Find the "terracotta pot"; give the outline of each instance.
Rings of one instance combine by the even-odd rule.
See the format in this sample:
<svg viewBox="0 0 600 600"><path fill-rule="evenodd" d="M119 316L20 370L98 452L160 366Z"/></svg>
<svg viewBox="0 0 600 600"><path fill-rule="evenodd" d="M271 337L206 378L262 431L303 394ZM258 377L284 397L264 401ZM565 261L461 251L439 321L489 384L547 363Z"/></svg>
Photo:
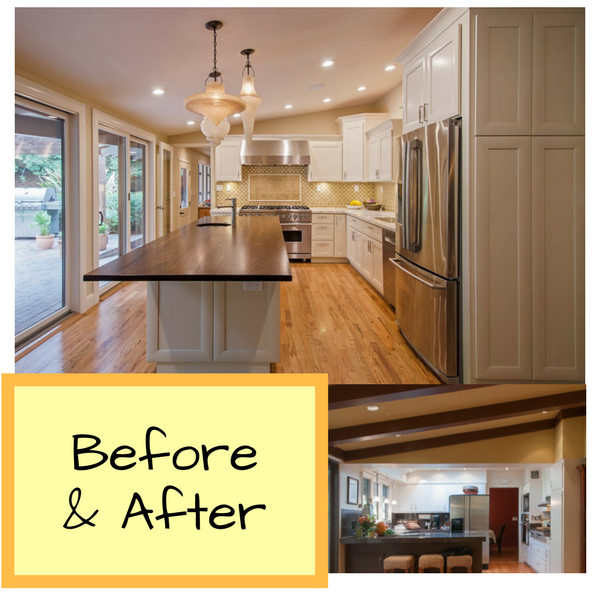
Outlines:
<svg viewBox="0 0 600 600"><path fill-rule="evenodd" d="M36 236L36 244L39 249L44 250L48 250L52 248L54 244L55 235L51 234L46 236Z"/></svg>
<svg viewBox="0 0 600 600"><path fill-rule="evenodd" d="M106 233L102 233L104 234L99 234L99 250L102 251L106 249L107 248L108 238L108 234Z"/></svg>

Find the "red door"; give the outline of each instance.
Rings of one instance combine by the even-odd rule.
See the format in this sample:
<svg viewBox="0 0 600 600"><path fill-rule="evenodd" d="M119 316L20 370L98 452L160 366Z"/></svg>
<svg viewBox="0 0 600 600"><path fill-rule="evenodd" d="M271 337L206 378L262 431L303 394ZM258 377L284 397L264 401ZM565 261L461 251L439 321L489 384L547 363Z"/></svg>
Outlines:
<svg viewBox="0 0 600 600"><path fill-rule="evenodd" d="M489 492L490 498L490 527L498 537L499 536L502 525L506 525L501 544L502 550L510 548L514 549L518 548L519 539L518 524L518 506L519 492L518 488L490 488Z"/></svg>

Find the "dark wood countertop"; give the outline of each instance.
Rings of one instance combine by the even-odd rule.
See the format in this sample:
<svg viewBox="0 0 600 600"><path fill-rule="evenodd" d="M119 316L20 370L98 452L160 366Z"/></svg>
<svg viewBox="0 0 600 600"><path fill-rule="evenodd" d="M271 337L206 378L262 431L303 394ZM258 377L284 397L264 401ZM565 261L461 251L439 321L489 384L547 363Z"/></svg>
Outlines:
<svg viewBox="0 0 600 600"><path fill-rule="evenodd" d="M371 544L417 542L421 543L423 542L435 544L439 544L439 542L446 542L454 544L466 541L471 541L484 542L486 538L482 536L467 535L460 533L439 532L435 534L414 536L392 535L386 535L374 538L349 536L341 538L340 541L343 544Z"/></svg>
<svg viewBox="0 0 600 600"><path fill-rule="evenodd" d="M84 281L292 281L291 271L279 219L275 217L254 218L250 217L238 217L235 226L207 227L198 227L196 221L147 244L84 275ZM229 221L230 217L206 218L200 220Z"/></svg>

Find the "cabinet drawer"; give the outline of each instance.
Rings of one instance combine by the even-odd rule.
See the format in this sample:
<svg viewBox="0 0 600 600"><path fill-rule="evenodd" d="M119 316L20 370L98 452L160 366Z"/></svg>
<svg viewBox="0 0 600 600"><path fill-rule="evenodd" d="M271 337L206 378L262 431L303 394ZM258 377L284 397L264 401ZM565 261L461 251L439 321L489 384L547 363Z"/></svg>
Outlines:
<svg viewBox="0 0 600 600"><path fill-rule="evenodd" d="M334 214L312 213L312 222L315 223L333 223L334 221Z"/></svg>
<svg viewBox="0 0 600 600"><path fill-rule="evenodd" d="M363 222L361 228L362 233L377 241L382 242L382 228L377 226L366 223Z"/></svg>
<svg viewBox="0 0 600 600"><path fill-rule="evenodd" d="M313 239L312 244L312 257L334 257L334 248L333 241L321 241Z"/></svg>
<svg viewBox="0 0 600 600"><path fill-rule="evenodd" d="M536 572L541 573L545 573L546 570L545 561L540 559L536 557L534 557L531 563L531 566Z"/></svg>
<svg viewBox="0 0 600 600"><path fill-rule="evenodd" d="M347 219L348 224L352 227L360 231L361 229L361 225L362 221L354 217L348 216Z"/></svg>
<svg viewBox="0 0 600 600"><path fill-rule="evenodd" d="M334 237L334 224L318 224L312 223L312 240L329 240L333 241Z"/></svg>
<svg viewBox="0 0 600 600"><path fill-rule="evenodd" d="M532 543L530 546L532 550L532 556L534 560L538 558L541 560L545 561L546 557L546 548L544 544L540 543Z"/></svg>

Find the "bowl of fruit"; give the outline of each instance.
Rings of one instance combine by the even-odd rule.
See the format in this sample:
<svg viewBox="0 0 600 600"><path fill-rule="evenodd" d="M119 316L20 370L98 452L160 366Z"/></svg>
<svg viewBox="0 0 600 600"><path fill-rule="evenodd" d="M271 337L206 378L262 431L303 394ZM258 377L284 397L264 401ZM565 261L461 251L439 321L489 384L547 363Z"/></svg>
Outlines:
<svg viewBox="0 0 600 600"><path fill-rule="evenodd" d="M376 210L381 210L382 206L382 205L378 203L373 199L368 199L370 200L365 201L364 206L367 210L373 210L378 211Z"/></svg>
<svg viewBox="0 0 600 600"><path fill-rule="evenodd" d="M360 201L356 200L352 200L350 204L345 206L347 207L346 208L353 210L356 210L364 208L363 207L362 203Z"/></svg>

